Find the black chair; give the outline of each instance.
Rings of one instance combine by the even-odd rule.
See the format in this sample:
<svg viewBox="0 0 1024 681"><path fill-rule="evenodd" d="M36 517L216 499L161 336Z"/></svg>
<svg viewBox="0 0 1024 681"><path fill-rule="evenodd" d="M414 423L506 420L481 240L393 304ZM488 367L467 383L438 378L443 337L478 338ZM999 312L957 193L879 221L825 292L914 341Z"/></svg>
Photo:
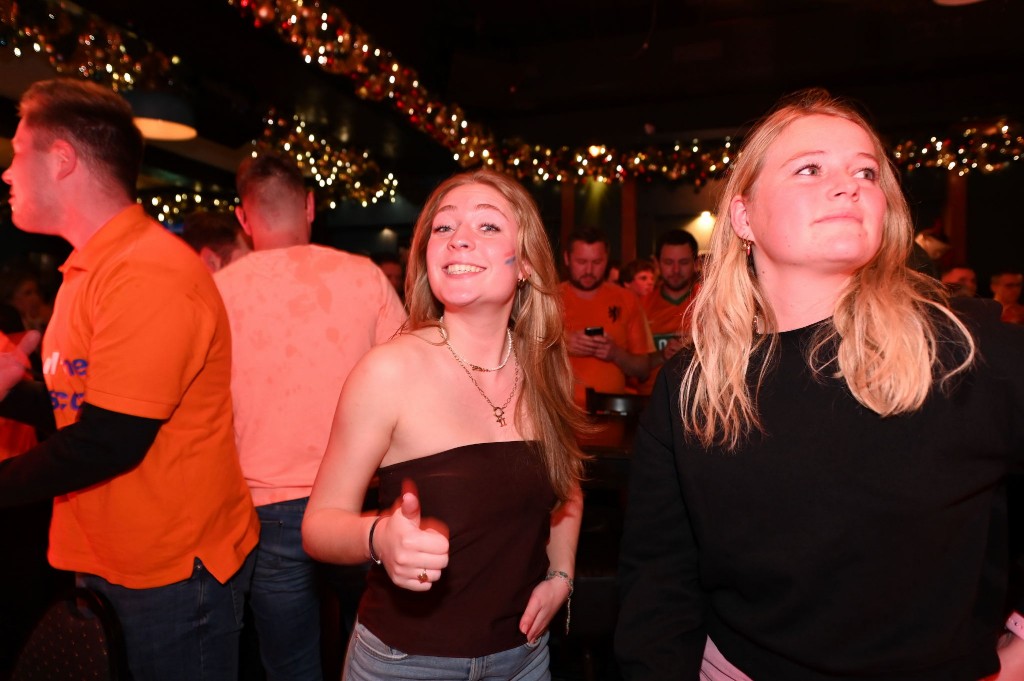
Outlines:
<svg viewBox="0 0 1024 681"><path fill-rule="evenodd" d="M635 417L639 415L649 402L649 396L630 393L608 393L598 392L590 388L586 388L586 410L592 415L616 415L626 417Z"/></svg>
<svg viewBox="0 0 1024 681"><path fill-rule="evenodd" d="M10 681L121 681L129 678L127 661L121 627L111 606L103 596L92 590L84 588L74 588L53 602L36 625L18 656Z"/></svg>

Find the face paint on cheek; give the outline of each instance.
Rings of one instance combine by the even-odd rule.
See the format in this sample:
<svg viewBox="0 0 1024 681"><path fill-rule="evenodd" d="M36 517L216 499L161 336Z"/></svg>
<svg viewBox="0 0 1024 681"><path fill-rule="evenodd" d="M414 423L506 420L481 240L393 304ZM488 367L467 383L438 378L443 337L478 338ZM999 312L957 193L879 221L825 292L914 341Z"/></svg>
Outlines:
<svg viewBox="0 0 1024 681"><path fill-rule="evenodd" d="M505 265L509 266L513 265L516 261L516 256L514 255L510 255L504 262Z"/></svg>

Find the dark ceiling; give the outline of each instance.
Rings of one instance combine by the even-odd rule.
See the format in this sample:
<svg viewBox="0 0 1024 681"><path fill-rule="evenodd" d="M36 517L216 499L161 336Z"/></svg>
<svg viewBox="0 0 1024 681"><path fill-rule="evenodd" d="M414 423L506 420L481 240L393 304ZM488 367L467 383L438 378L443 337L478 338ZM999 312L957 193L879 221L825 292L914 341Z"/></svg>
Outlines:
<svg viewBox="0 0 1024 681"><path fill-rule="evenodd" d="M861 101L888 135L945 133L965 120L1024 119L1024 1L991 0L960 7L942 7L929 0L570 0L383 2L379 0L336 0L335 4L378 45L418 72L421 82L437 99L456 103L497 137L559 147L599 143L623 149L691 137L737 134L784 93L807 86L821 86ZM351 80L304 63L296 49L225 0L177 0L170 2L127 0L80 0L79 4L107 21L132 29L163 52L182 57L178 77L196 100L200 137L236 149L260 133L267 109L294 110L330 129L354 147L369 150L382 168L402 178L409 200L418 201L433 182L459 169L450 152L418 130L387 104L358 99ZM158 163L191 176L230 177L227 171L175 156L173 149L157 156Z"/></svg>

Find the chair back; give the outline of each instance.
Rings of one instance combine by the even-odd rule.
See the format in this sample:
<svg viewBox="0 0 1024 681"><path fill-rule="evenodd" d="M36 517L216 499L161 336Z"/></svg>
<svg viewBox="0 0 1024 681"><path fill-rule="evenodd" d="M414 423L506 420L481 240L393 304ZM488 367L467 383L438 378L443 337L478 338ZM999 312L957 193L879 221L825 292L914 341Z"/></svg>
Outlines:
<svg viewBox="0 0 1024 681"><path fill-rule="evenodd" d="M102 595L90 589L76 587L55 600L46 611L33 630L18 657L9 681L120 681L129 677L122 631L112 607Z"/></svg>
<svg viewBox="0 0 1024 681"><path fill-rule="evenodd" d="M586 409L589 414L597 415L637 416L646 406L649 401L649 396L630 393L604 393L595 391L590 388L586 388Z"/></svg>

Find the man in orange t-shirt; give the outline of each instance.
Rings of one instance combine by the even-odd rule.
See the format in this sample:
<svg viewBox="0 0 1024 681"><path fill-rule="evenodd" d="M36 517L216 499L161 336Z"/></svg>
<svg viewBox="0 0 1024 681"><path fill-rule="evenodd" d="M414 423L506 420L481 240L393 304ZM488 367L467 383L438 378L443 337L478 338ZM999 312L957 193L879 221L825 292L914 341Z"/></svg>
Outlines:
<svg viewBox="0 0 1024 681"><path fill-rule="evenodd" d="M699 288L697 264L698 245L694 235L684 230L672 230L661 235L656 242L656 258L660 273L660 284L642 300L642 304L653 336L656 352L652 357L652 369L656 369L683 347L682 336L688 331L689 323L688 311ZM636 387L638 393L647 395L651 393L658 371L652 370L651 376Z"/></svg>
<svg viewBox="0 0 1024 681"><path fill-rule="evenodd" d="M565 312L568 348L576 382L575 397L578 404L585 407L585 388L605 393L625 393L626 377L644 380L650 371L649 355L655 349L637 297L631 291L603 281L608 259L608 248L605 236L597 230L584 229L573 232L569 237L564 255L569 278L560 285Z"/></svg>
<svg viewBox="0 0 1024 681"><path fill-rule="evenodd" d="M48 559L54 567L75 572L78 583L101 593L112 604L122 627L130 671L135 679L237 679L242 606L260 526L234 448L230 394L230 335L227 316L211 276L187 246L149 217L133 199L143 141L126 100L94 83L62 79L35 83L20 100L21 119L13 140L14 159L2 177L11 187L12 221L24 231L62 236L75 248L62 268L64 277L43 342L43 371L58 432L24 454L0 462L0 504L11 505L54 497ZM0 396L12 401L23 387L9 369L13 354L0 354Z"/></svg>

